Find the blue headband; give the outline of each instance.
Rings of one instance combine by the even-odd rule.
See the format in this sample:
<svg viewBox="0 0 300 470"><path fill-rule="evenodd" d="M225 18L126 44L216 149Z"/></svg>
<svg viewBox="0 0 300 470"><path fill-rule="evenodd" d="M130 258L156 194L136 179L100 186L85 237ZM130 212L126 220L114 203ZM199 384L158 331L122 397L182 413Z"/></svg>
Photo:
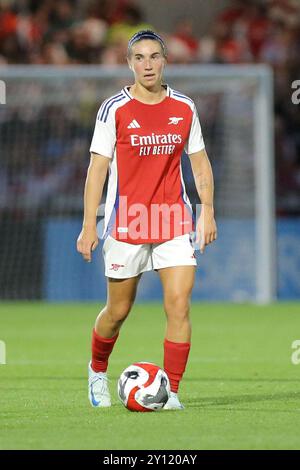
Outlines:
<svg viewBox="0 0 300 470"><path fill-rule="evenodd" d="M129 52L133 44L138 41L144 39L149 39L158 41L161 45L164 53L166 56L166 48L163 39L156 33L150 30L141 30L133 35L129 41L128 46L128 52Z"/></svg>

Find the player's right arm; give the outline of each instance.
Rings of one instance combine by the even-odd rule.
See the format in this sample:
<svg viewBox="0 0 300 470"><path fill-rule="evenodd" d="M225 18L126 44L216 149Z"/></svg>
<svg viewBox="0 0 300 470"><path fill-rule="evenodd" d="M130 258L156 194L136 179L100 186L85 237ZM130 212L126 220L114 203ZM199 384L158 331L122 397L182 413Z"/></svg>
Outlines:
<svg viewBox="0 0 300 470"><path fill-rule="evenodd" d="M77 250L87 262L91 262L91 252L95 250L98 244L98 239L96 227L96 217L99 204L101 200L104 185L110 161L110 159L104 156L92 152L86 178L84 194L84 215L82 229L77 240Z"/></svg>

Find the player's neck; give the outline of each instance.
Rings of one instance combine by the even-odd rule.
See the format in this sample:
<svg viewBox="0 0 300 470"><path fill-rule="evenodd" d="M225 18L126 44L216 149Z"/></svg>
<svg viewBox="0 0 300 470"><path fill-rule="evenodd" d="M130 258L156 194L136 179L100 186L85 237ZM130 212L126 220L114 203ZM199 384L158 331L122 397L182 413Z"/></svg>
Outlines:
<svg viewBox="0 0 300 470"><path fill-rule="evenodd" d="M159 103L165 99L166 95L166 89L160 84L154 88L152 89L148 89L137 83L136 83L130 87L130 92L133 97L137 100L147 104L155 104Z"/></svg>

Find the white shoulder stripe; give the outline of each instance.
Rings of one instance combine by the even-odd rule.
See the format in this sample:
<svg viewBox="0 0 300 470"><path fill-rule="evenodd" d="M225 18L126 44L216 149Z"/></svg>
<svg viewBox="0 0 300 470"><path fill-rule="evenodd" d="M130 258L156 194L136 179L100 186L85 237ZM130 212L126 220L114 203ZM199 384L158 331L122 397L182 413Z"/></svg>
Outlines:
<svg viewBox="0 0 300 470"><path fill-rule="evenodd" d="M98 120L105 122L107 121L109 113L111 112L115 112L120 106L122 106L131 100L122 92L105 101L98 112L97 119Z"/></svg>
<svg viewBox="0 0 300 470"><path fill-rule="evenodd" d="M174 99L185 103L188 104L191 109L194 110L195 105L192 99L178 91L172 89L171 92L170 97Z"/></svg>
<svg viewBox="0 0 300 470"><path fill-rule="evenodd" d="M101 114L103 113L110 101L115 99L116 98L121 96L123 94L120 92L110 97L105 100L104 101L101 105L97 115L97 119L100 118Z"/></svg>

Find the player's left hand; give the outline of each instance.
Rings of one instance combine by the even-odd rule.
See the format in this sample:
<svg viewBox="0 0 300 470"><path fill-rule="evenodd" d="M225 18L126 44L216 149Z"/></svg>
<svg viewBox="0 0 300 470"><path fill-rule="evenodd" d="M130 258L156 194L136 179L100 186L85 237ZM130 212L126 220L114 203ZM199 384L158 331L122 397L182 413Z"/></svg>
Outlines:
<svg viewBox="0 0 300 470"><path fill-rule="evenodd" d="M212 206L204 204L202 204L201 211L199 219L197 223L196 232L196 243L200 243L200 252L203 253L206 245L211 243L217 239L217 230L216 223L214 217L214 210Z"/></svg>

